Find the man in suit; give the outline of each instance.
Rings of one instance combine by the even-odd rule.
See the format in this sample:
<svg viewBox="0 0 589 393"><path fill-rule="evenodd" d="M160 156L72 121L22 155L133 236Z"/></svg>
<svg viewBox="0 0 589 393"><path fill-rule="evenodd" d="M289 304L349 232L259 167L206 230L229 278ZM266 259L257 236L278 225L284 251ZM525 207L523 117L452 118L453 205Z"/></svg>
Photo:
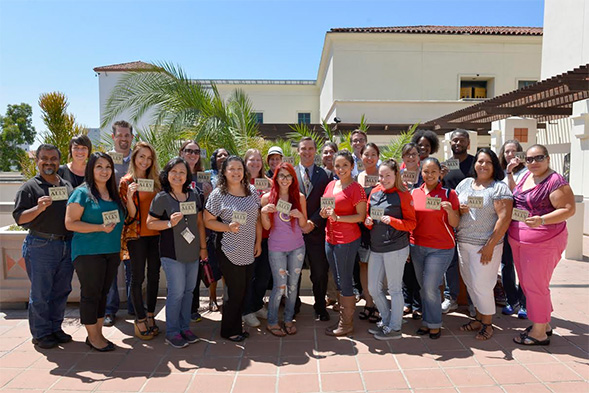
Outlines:
<svg viewBox="0 0 589 393"><path fill-rule="evenodd" d="M307 206L307 224L303 229L306 252L306 257L309 262L314 299L315 320L328 321L330 317L326 309L326 296L329 266L325 253L325 220L319 214L321 209L320 202L327 185L333 178L332 173L314 164L317 147L315 141L309 137L304 137L299 142L297 151L300 157L300 162L295 168L299 184L300 192L306 196ZM301 300L297 299L298 310Z"/></svg>

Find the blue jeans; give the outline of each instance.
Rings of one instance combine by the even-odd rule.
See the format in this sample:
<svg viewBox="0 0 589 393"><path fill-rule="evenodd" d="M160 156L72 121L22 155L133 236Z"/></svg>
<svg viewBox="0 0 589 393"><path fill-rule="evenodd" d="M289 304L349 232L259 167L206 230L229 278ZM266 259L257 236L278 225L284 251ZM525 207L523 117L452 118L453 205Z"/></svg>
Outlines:
<svg viewBox="0 0 589 393"><path fill-rule="evenodd" d="M166 337L170 338L184 331L189 329L193 291L195 287L199 269L199 265L198 261L187 263L177 261L170 258L162 257L161 262L164 271L166 275L167 283L166 314Z"/></svg>
<svg viewBox="0 0 589 393"><path fill-rule="evenodd" d="M297 297L297 286L305 256L305 247L304 245L299 248L288 252L274 251L269 250L269 258L273 281L273 288L270 297L268 307L268 325L276 325L278 322L278 313L282 296L286 298L284 314L284 322L292 322L294 315L295 305Z"/></svg>
<svg viewBox="0 0 589 393"><path fill-rule="evenodd" d="M327 242L325 244L325 251L338 291L340 291L342 296L354 296L354 284L353 280L354 266L357 253L361 243L361 239L359 238L352 242L343 244L331 244Z"/></svg>
<svg viewBox="0 0 589 393"><path fill-rule="evenodd" d="M395 331L400 331L402 323L404 302L402 288L403 274L409 252L409 246L402 249L383 253L371 251L368 267L368 289L381 316L384 325ZM383 281L386 276L387 290L385 291ZM391 297L391 302L386 298L386 291Z"/></svg>
<svg viewBox="0 0 589 393"><path fill-rule="evenodd" d="M443 277L449 266L455 253L455 248L449 249L437 249L415 245L411 245L411 255L414 266L417 279L421 288L420 292L422 303L422 307L423 317L422 324L431 329L436 329L442 327L442 316L439 286Z"/></svg>
<svg viewBox="0 0 589 393"><path fill-rule="evenodd" d="M71 240L51 240L29 235L27 235L22 247L23 256L25 260L27 273L31 283L28 308L29 325L33 338L38 339L60 330L63 320L68 296L72 289L71 284L74 270L71 258Z"/></svg>
<svg viewBox="0 0 589 393"><path fill-rule="evenodd" d="M456 248L454 248L454 254L449 265L446 270L445 275L445 285L444 294L445 298L455 300L457 300L460 289L459 267L458 260L458 253L456 252Z"/></svg>
<svg viewBox="0 0 589 393"><path fill-rule="evenodd" d="M120 300L118 291L117 274L115 277L107 295L106 314L115 315L119 309L120 305ZM131 273L130 260L126 259L128 260L123 260L124 265L126 290L127 296L128 314L134 315L135 313L132 302L130 296Z"/></svg>

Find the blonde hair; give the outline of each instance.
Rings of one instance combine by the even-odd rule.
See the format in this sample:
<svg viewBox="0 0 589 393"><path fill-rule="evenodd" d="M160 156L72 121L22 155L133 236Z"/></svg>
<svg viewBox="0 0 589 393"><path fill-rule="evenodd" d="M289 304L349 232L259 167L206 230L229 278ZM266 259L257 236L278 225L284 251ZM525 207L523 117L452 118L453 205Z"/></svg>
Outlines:
<svg viewBox="0 0 589 393"><path fill-rule="evenodd" d="M394 187L395 187L400 191L407 191L407 189L404 184L400 172L398 163L394 159L390 158L392 159L388 159L381 163L380 167L384 167L383 166L387 167L392 170L395 174L395 182Z"/></svg>
<svg viewBox="0 0 589 393"><path fill-rule="evenodd" d="M147 169L146 174L146 178L154 180L154 189L157 193L157 191L161 190L161 185L159 177L160 171L159 166L157 162L157 155L155 150L152 145L148 143L143 141L138 141L135 145L132 152L128 170L127 174L130 174L135 180L136 176L135 160L141 148L145 148L149 149L152 155L152 165Z"/></svg>

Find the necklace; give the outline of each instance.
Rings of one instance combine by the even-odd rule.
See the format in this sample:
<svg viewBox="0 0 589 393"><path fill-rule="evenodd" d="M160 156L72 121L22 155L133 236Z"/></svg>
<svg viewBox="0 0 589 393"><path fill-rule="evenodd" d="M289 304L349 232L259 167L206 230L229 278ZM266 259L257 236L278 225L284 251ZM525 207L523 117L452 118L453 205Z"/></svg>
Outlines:
<svg viewBox="0 0 589 393"><path fill-rule="evenodd" d="M279 213L279 217L282 221L287 222L289 222L291 218L289 215L286 215L286 219L284 218L283 217L283 213L281 212Z"/></svg>

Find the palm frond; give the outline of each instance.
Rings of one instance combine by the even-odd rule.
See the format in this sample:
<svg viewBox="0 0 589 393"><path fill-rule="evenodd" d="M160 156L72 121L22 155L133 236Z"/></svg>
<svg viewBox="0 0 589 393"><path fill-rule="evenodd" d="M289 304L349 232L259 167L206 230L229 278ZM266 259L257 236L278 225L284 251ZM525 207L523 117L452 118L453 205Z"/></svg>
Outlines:
<svg viewBox="0 0 589 393"><path fill-rule="evenodd" d="M404 145L410 142L413 135L420 123L418 122L411 126L407 131L403 132L397 137L391 140L388 145L387 145L381 149L381 159L385 160L392 158L399 162L402 160L402 149Z"/></svg>
<svg viewBox="0 0 589 393"><path fill-rule="evenodd" d="M289 126L293 131L287 133L286 136L291 139L297 144L303 137L311 137L315 142L318 147L322 146L325 139L322 135L317 132L310 129L307 124L294 124Z"/></svg>

